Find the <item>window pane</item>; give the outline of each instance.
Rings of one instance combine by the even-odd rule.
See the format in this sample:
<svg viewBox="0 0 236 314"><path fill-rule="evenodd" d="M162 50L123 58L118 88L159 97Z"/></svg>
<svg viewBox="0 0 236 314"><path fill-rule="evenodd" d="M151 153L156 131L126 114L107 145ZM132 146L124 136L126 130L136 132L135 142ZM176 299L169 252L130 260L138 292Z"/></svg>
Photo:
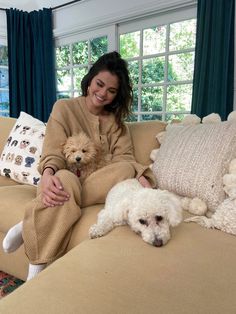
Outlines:
<svg viewBox="0 0 236 314"><path fill-rule="evenodd" d="M8 63L8 54L7 47L2 45L0 45L0 64L2 65L6 65L7 67Z"/></svg>
<svg viewBox="0 0 236 314"><path fill-rule="evenodd" d="M74 86L74 88L80 91L81 91L81 83L82 79L88 71L88 68L86 67L82 67L84 68L77 68L73 69Z"/></svg>
<svg viewBox="0 0 236 314"><path fill-rule="evenodd" d="M91 58L92 62L98 61L97 60L98 58L104 54L107 53L108 49L108 43L107 36L102 37L96 38L91 41Z"/></svg>
<svg viewBox="0 0 236 314"><path fill-rule="evenodd" d="M144 87L146 88L142 88L142 106L141 111L151 111L149 112L156 111L162 111L163 105L163 87Z"/></svg>
<svg viewBox="0 0 236 314"><path fill-rule="evenodd" d="M138 115L132 114L128 117L127 122L134 122L138 121Z"/></svg>
<svg viewBox="0 0 236 314"><path fill-rule="evenodd" d="M58 91L66 91L71 89L71 78L70 71L68 70L57 70L57 87Z"/></svg>
<svg viewBox="0 0 236 314"><path fill-rule="evenodd" d="M6 68L0 68L0 88L9 88L9 84L8 69Z"/></svg>
<svg viewBox="0 0 236 314"><path fill-rule="evenodd" d="M138 57L140 53L140 31L136 31L138 32L129 33L120 35L120 53L123 58L127 58Z"/></svg>
<svg viewBox="0 0 236 314"><path fill-rule="evenodd" d="M133 88L133 97L132 110L133 112L137 112L138 110L138 88Z"/></svg>
<svg viewBox="0 0 236 314"><path fill-rule="evenodd" d="M88 63L88 41L81 41L83 42L74 43L72 46L72 60L73 64L83 64Z"/></svg>
<svg viewBox="0 0 236 314"><path fill-rule="evenodd" d="M0 91L0 116L9 116L9 94L7 90L7 92L3 91Z"/></svg>
<svg viewBox="0 0 236 314"><path fill-rule="evenodd" d="M165 121L170 122L174 120L178 120L179 121L183 120L183 119L185 116L185 114L166 114Z"/></svg>
<svg viewBox="0 0 236 314"><path fill-rule="evenodd" d="M167 88L167 111L190 111L191 107L192 89L192 84L185 84L181 85L172 85Z"/></svg>
<svg viewBox="0 0 236 314"><path fill-rule="evenodd" d="M143 61L142 79L142 83L146 84L148 83L163 82L164 80L165 62L165 58L163 57L155 57L157 58L152 58L144 60Z"/></svg>
<svg viewBox="0 0 236 314"><path fill-rule="evenodd" d="M148 55L153 54L160 53L165 51L166 35L166 26L161 26L159 27L155 27L143 30L143 55Z"/></svg>
<svg viewBox="0 0 236 314"><path fill-rule="evenodd" d="M184 49L193 48L195 47L196 27L196 19L190 19L192 20L188 20L176 23L170 24L170 51Z"/></svg>
<svg viewBox="0 0 236 314"><path fill-rule="evenodd" d="M64 93L66 92L62 93L57 93L57 99L71 98L69 97L71 97L70 93Z"/></svg>
<svg viewBox="0 0 236 314"><path fill-rule="evenodd" d="M56 55L57 67L65 67L70 65L70 50L68 45L64 46L61 46L56 48Z"/></svg>
<svg viewBox="0 0 236 314"><path fill-rule="evenodd" d="M168 81L193 80L194 58L194 53L192 52L190 53L183 53L169 56L168 71Z"/></svg>
<svg viewBox="0 0 236 314"><path fill-rule="evenodd" d="M131 61L129 62L128 63L128 67L132 83L134 84L138 84L139 80L139 62L137 61Z"/></svg>
<svg viewBox="0 0 236 314"><path fill-rule="evenodd" d="M0 101L1 105L4 105L9 104L9 92L7 91L0 91Z"/></svg>
<svg viewBox="0 0 236 314"><path fill-rule="evenodd" d="M148 114L145 114L141 115L141 120L162 120L162 116L160 115L154 114L150 114L146 115Z"/></svg>

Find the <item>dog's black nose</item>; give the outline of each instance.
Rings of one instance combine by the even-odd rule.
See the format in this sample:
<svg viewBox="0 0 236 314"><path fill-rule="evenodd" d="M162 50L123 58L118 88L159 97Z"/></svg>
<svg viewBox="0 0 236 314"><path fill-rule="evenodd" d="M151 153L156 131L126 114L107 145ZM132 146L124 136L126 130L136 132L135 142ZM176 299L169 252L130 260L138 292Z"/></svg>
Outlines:
<svg viewBox="0 0 236 314"><path fill-rule="evenodd" d="M163 242L162 239L155 238L154 242L153 240L153 245L157 247L159 247L163 246Z"/></svg>
<svg viewBox="0 0 236 314"><path fill-rule="evenodd" d="M80 162L81 161L81 157L77 156L76 159L77 162Z"/></svg>

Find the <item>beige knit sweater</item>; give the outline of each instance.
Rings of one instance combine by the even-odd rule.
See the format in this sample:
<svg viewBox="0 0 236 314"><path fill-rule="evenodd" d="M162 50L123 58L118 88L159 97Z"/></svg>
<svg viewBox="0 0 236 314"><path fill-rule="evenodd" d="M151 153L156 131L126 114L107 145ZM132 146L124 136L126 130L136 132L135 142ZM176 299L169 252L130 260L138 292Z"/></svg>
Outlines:
<svg viewBox="0 0 236 314"><path fill-rule="evenodd" d="M111 113L105 121L99 121L99 117L89 112L85 102L85 97L81 96L76 98L58 100L54 106L48 121L46 131L42 154L38 169L41 174L45 167L51 167L56 171L60 169L66 168L65 158L62 152L62 145L68 137L81 131L83 131L94 141L101 144L105 153L110 155L111 161L112 163L120 161L127 161L132 164L136 172L136 177L138 178L143 175L148 178L153 187L155 186L155 180L153 175L149 168L138 163L134 159L132 143L128 127L127 127L121 136L121 130L117 129L117 125L113 114Z"/></svg>

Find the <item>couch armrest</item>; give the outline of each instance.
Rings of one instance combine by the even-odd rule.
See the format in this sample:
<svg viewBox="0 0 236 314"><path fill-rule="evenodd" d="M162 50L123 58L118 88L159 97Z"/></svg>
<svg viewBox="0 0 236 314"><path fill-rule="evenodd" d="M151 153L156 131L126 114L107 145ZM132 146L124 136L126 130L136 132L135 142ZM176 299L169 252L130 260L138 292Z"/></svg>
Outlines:
<svg viewBox="0 0 236 314"><path fill-rule="evenodd" d="M0 140L0 155L2 151L7 140L9 134L17 119L13 118L0 117L0 135L1 133Z"/></svg>
<svg viewBox="0 0 236 314"><path fill-rule="evenodd" d="M130 131L133 144L134 148L134 154L137 161L138 162L144 165L148 165L151 163L150 156L151 151L159 147L158 143L156 139L156 135L160 132L164 130L166 126L166 123L158 120L154 120L156 121L151 121L131 122L127 123L128 126Z"/></svg>

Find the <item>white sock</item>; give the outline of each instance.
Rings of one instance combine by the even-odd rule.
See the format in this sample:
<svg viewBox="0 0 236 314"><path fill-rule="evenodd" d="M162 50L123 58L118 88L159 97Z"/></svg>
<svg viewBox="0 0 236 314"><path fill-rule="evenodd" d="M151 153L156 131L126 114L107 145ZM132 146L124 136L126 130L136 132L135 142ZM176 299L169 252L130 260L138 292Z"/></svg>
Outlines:
<svg viewBox="0 0 236 314"><path fill-rule="evenodd" d="M46 268L47 264L39 264L37 265L29 264L29 266L27 280L28 281L35 277L38 274L44 269Z"/></svg>
<svg viewBox="0 0 236 314"><path fill-rule="evenodd" d="M22 233L23 225L23 221L21 221L21 222L13 226L7 233L4 239L3 240L2 246L5 253L9 253L13 252L20 247L23 243Z"/></svg>

